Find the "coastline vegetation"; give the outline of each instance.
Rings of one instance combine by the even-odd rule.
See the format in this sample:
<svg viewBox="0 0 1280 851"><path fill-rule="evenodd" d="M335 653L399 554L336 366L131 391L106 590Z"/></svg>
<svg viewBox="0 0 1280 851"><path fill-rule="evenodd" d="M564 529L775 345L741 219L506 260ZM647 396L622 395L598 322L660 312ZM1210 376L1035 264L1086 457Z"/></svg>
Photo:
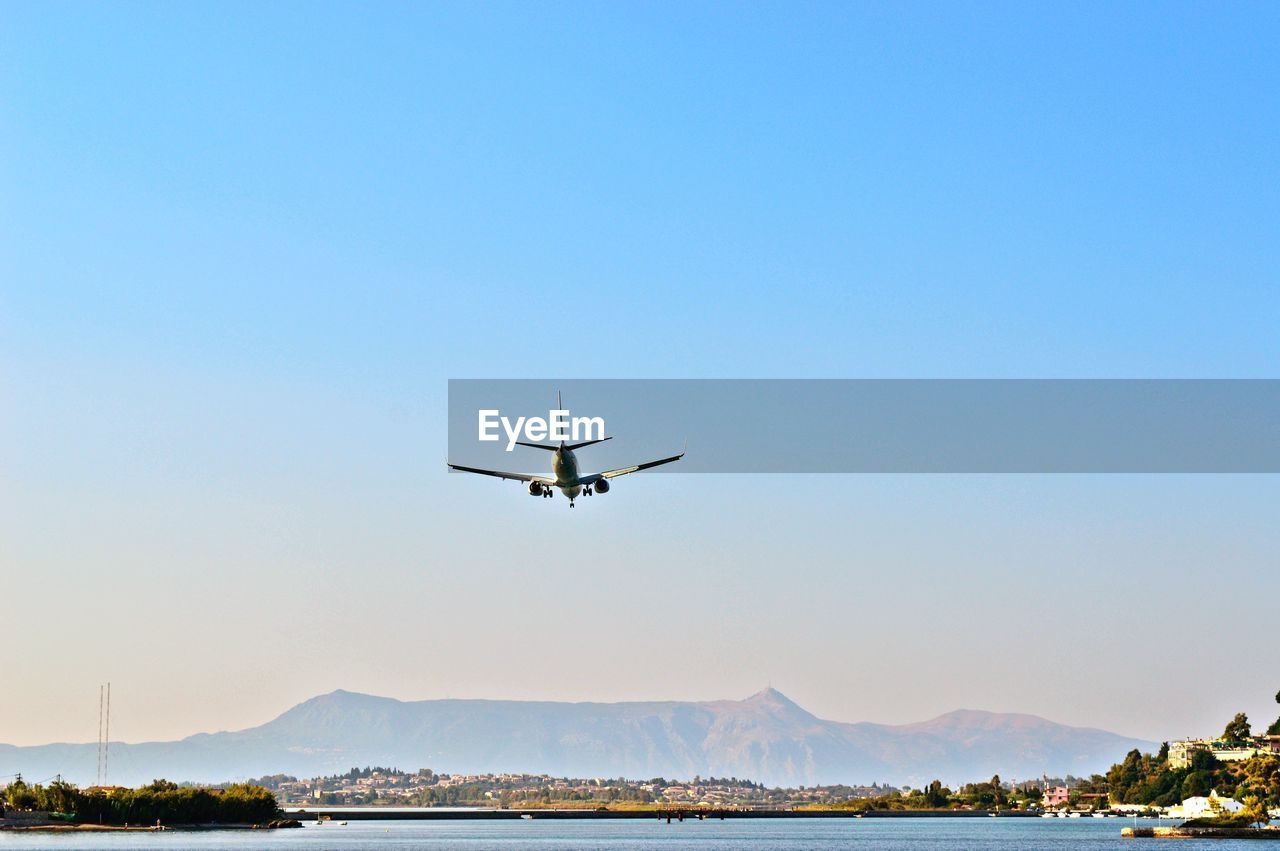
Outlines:
<svg viewBox="0 0 1280 851"><path fill-rule="evenodd" d="M10 810L48 812L53 819L74 823L112 825L184 824L189 825L224 824L264 824L278 818L279 809L275 796L262 786L235 783L224 787L182 786L165 780L157 780L146 786L135 789L117 787L81 789L65 781L57 780L47 785L27 785L20 776L3 791L3 802Z"/></svg>
<svg viewBox="0 0 1280 851"><path fill-rule="evenodd" d="M1274 753L1260 753L1247 759L1228 762L1219 761L1209 750L1193 750L1189 756L1188 765L1175 767L1169 762L1169 747L1166 742L1155 755L1131 751L1122 762L1112 766L1104 778L1093 777L1091 782L1107 791L1113 803L1169 807L1191 797L1206 796L1215 791L1219 797L1233 799L1244 805L1240 813L1223 815L1203 822L1206 826L1234 826L1268 822L1268 810L1280 807L1280 756ZM1246 713L1237 713L1226 725L1219 740L1246 746L1255 742ZM1280 718L1265 730L1264 736L1280 736ZM1280 691L1274 698L1280 705Z"/></svg>
<svg viewBox="0 0 1280 851"><path fill-rule="evenodd" d="M847 810L857 812L885 811L1031 809L1038 807L1043 799L1041 790L1034 787L1010 787L996 774L990 781L965 784L956 790L944 786L941 781L935 780L921 788L904 791L893 791L881 796L862 798L834 803L802 806L796 809L829 810Z"/></svg>
<svg viewBox="0 0 1280 851"><path fill-rule="evenodd" d="M1206 795L1215 790L1220 797L1237 799L1248 806L1253 798L1264 811L1280 804L1280 759L1270 754L1259 755L1247 760L1227 763L1220 762L1209 751L1194 751L1187 767L1172 767L1168 759L1168 746L1164 745L1156 754L1142 754L1136 750L1129 752L1123 761L1113 766L1104 778L1092 777L1088 785L1104 788L1114 803L1166 807L1175 805L1187 798Z"/></svg>

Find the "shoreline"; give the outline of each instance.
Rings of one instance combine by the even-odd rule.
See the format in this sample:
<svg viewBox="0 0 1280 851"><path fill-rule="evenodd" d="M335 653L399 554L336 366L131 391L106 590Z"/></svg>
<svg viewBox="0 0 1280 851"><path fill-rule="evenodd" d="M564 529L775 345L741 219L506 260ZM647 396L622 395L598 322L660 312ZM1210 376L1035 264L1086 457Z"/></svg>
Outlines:
<svg viewBox="0 0 1280 851"><path fill-rule="evenodd" d="M997 815L991 811L975 810L897 810L860 812L849 810L759 810L703 807L650 809L524 808L499 809L495 808L458 809L435 808L403 809L365 807L341 809L324 809L313 811L291 809L284 812L284 817L307 822L318 821L322 819L335 821L396 820L517 820L525 818L569 820L609 819L678 821L683 820L762 819L889 818L1038 818L1041 813L1028 811L1004 811Z"/></svg>
<svg viewBox="0 0 1280 851"><path fill-rule="evenodd" d="M1120 835L1125 838L1213 839L1240 839L1280 841L1280 828L1270 827L1124 827Z"/></svg>
<svg viewBox="0 0 1280 851"><path fill-rule="evenodd" d="M8 824L0 825L0 833L11 832L25 833L38 832L58 833L69 832L79 833L90 832L127 832L152 833L172 831L189 832L212 831L242 831L287 829L293 827L301 827L300 820L283 818L266 824L198 824L136 825L120 825L61 823L23 824Z"/></svg>

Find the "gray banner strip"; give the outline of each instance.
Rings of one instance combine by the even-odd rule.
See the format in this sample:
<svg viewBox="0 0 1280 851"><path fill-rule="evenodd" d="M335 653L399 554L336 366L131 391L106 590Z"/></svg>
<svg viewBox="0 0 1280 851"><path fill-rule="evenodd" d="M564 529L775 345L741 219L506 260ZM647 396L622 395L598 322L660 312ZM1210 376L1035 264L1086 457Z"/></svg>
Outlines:
<svg viewBox="0 0 1280 851"><path fill-rule="evenodd" d="M478 411L497 410L505 417L547 417L559 390L572 417L603 417L610 442L578 450L583 473L665 457L689 446L685 460L653 471L668 473L1280 473L1280 380L1038 380L732 380L694 379L612 380L454 379L449 382L449 458L454 462L545 474L546 454L521 447L506 452L507 440L478 441Z"/></svg>

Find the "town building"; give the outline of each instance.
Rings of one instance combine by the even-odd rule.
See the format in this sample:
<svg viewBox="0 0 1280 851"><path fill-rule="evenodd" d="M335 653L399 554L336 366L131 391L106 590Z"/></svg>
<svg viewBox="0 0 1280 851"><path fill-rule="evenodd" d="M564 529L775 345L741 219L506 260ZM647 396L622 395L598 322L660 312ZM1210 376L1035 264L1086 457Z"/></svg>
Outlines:
<svg viewBox="0 0 1280 851"><path fill-rule="evenodd" d="M1271 753L1280 753L1280 736L1257 736L1244 741L1234 741L1201 739L1170 741L1168 759L1171 768L1185 768L1189 766L1193 754L1198 751L1208 751L1220 762L1244 761L1259 755Z"/></svg>
<svg viewBox="0 0 1280 851"><path fill-rule="evenodd" d="M1168 817L1178 819L1208 818L1240 812L1244 807L1241 803L1229 798L1220 798L1214 789L1209 796L1198 796L1185 799L1182 803L1169 808Z"/></svg>
<svg viewBox="0 0 1280 851"><path fill-rule="evenodd" d="M1069 788L1065 786L1054 786L1044 790L1042 801L1042 805L1046 808L1053 808L1067 805L1069 801Z"/></svg>

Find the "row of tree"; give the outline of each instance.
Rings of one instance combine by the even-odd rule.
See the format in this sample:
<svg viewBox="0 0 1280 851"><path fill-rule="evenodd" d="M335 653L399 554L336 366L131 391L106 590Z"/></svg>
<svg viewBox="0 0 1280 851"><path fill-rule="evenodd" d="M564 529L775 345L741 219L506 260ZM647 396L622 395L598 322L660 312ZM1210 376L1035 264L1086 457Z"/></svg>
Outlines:
<svg viewBox="0 0 1280 851"><path fill-rule="evenodd" d="M277 818L279 809L275 796L262 786L235 784L219 788L178 785L161 779L138 789L80 789L74 785L60 780L46 785L27 785L20 776L3 793L4 802L9 809L45 811L64 814L79 822L109 824L211 824L261 824Z"/></svg>
<svg viewBox="0 0 1280 851"><path fill-rule="evenodd" d="M892 790L888 794L843 802L835 806L841 809L850 809L859 811L884 810L1029 808L1039 804L1042 798L1041 790L1034 788L1010 788L996 774L990 781L965 784L956 790L944 786L940 780L935 780L921 788L906 791Z"/></svg>

